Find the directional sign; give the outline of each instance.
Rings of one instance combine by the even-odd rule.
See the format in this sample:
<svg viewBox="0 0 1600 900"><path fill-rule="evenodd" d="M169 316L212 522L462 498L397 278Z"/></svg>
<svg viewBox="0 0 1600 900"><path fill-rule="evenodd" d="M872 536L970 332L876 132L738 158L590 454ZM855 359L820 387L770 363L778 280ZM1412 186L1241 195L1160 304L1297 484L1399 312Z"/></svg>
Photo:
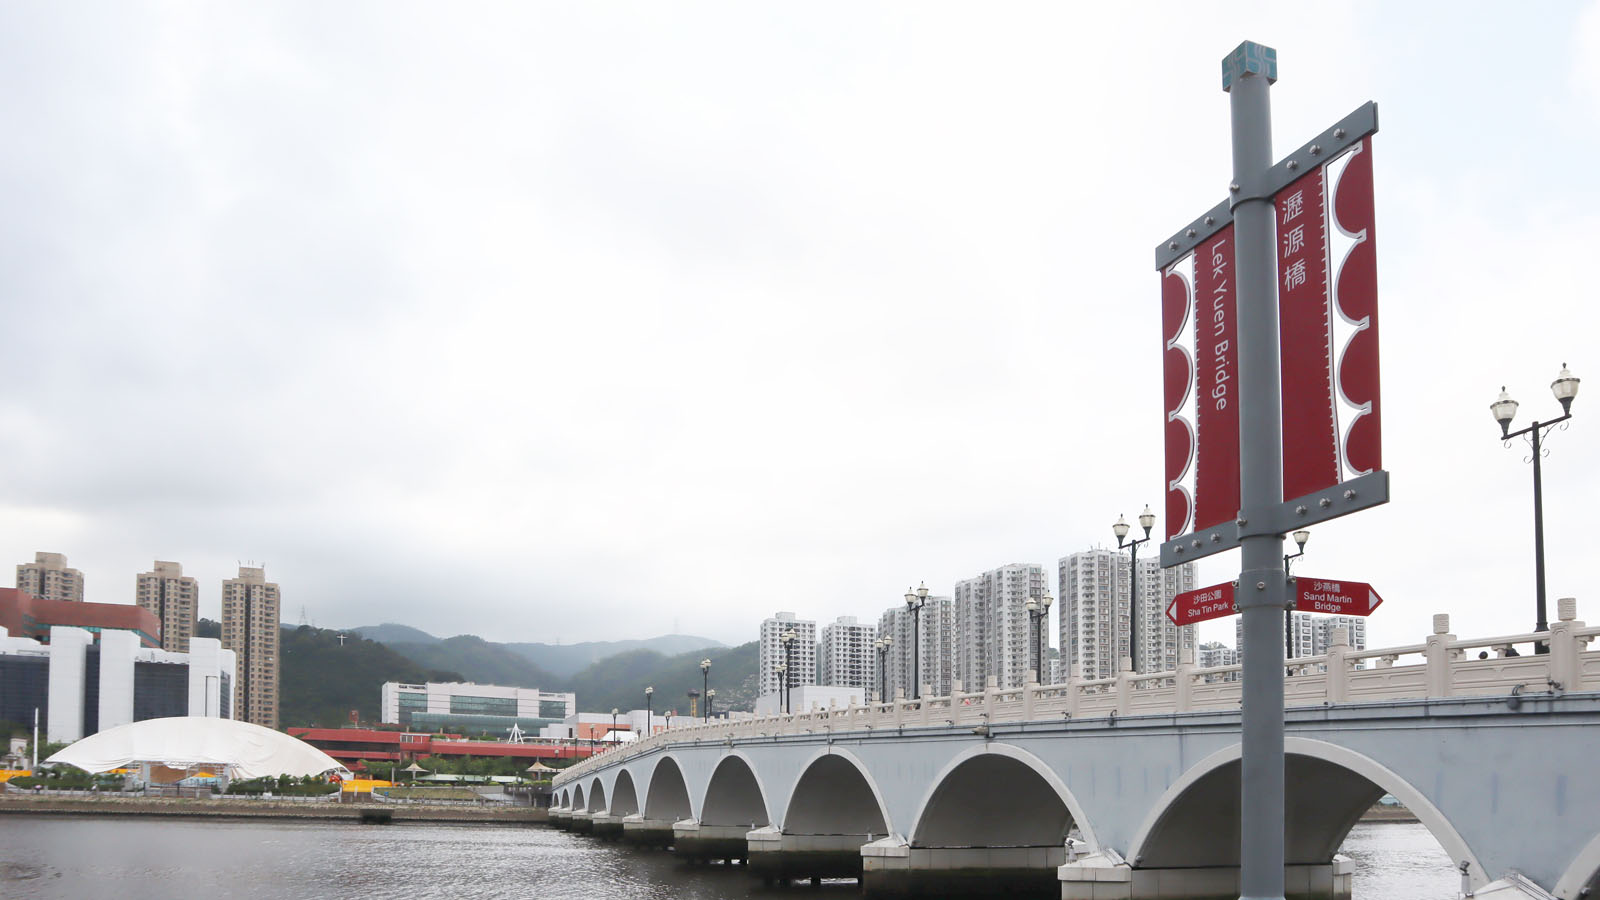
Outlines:
<svg viewBox="0 0 1600 900"><path fill-rule="evenodd" d="M1368 583L1313 578L1300 576L1295 579L1295 607L1298 611L1342 615L1367 616L1384 601Z"/></svg>
<svg viewBox="0 0 1600 900"><path fill-rule="evenodd" d="M1235 589L1234 583L1229 582L1201 589L1182 592L1176 595L1167 609L1167 617L1177 625L1188 625L1207 620L1232 615L1237 612L1234 605Z"/></svg>

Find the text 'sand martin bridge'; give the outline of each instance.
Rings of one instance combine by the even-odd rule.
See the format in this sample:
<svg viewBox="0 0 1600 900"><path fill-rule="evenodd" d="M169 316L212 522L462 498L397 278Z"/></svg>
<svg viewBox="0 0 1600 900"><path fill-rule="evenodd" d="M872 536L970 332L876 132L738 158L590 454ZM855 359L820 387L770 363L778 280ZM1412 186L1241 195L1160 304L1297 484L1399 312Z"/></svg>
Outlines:
<svg viewBox="0 0 1600 900"><path fill-rule="evenodd" d="M1051 897L1131 900L1239 896L1239 686L1236 666L1198 668L1185 661L1176 671L977 691L672 729L580 762L556 776L552 822L645 846L670 846L687 859L747 860L751 872L769 879L860 877L868 895L952 895L1010 889ZM1600 630L1576 620L1576 601L1565 599L1551 631L1462 640L1439 615L1423 644L1354 651L1339 629L1326 656L1294 659L1287 679L1287 897L1350 898L1351 863L1336 853L1353 824L1384 793L1395 796L1429 829L1478 897L1600 896L1600 745L1600 651L1588 647ZM1550 652L1533 654L1531 644L1545 640Z"/></svg>

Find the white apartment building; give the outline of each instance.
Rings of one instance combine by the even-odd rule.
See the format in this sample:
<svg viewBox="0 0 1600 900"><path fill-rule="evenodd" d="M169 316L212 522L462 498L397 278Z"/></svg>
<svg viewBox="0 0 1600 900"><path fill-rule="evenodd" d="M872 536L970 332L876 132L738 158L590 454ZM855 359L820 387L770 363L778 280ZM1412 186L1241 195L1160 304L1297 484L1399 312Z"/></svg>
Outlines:
<svg viewBox="0 0 1600 900"><path fill-rule="evenodd" d="M877 681L876 658L874 647L877 631L874 626L860 624L854 616L843 616L822 628L818 651L819 683L826 686L855 687L870 691L874 690Z"/></svg>
<svg viewBox="0 0 1600 900"><path fill-rule="evenodd" d="M1285 636L1286 656L1292 658L1319 656L1325 654L1331 642L1333 628L1343 627L1347 629L1349 646L1353 649L1364 650L1367 645L1364 617L1334 616L1300 612L1291 612ZM1236 645L1242 648L1242 617L1236 621Z"/></svg>
<svg viewBox="0 0 1600 900"><path fill-rule="evenodd" d="M912 680L913 675L912 654L917 654L916 677L928 687L930 696L949 695L953 678L954 602L950 596L928 596L916 617L903 603L889 608L880 616L878 631L880 637L891 637L892 641L885 654L884 697L891 700L899 690L906 697L913 697ZM916 620L919 633L913 650L912 629ZM870 686L869 695L878 693L879 684Z"/></svg>
<svg viewBox="0 0 1600 900"><path fill-rule="evenodd" d="M777 693L782 685L776 666L785 660L785 651L782 637L791 630L795 635L788 653L788 685L793 686L817 683L816 656L816 625L814 621L798 619L793 612L780 612L760 623L759 664L760 695Z"/></svg>
<svg viewBox="0 0 1600 900"><path fill-rule="evenodd" d="M1030 597L1040 598L1048 591L1044 566L1028 564L1010 564L957 583L954 592L953 679L961 682L964 690L976 690L986 686L988 676L994 676L999 687L1020 687L1026 683L1031 666L1031 624L1025 604Z"/></svg>
<svg viewBox="0 0 1600 900"><path fill-rule="evenodd" d="M1131 576L1128 553L1117 549L1097 548L1063 557L1057 562L1060 599L1059 636L1066 667L1077 666L1080 678L1090 679L1115 677L1120 659L1131 656L1129 639ZM1165 612L1176 593L1197 588L1197 569L1193 563L1163 570L1153 554L1139 560L1138 607L1136 611L1139 672L1167 671L1176 668L1182 650L1195 648L1194 626L1176 627Z"/></svg>
<svg viewBox="0 0 1600 900"><path fill-rule="evenodd" d="M1212 641L1200 644L1197 651L1196 664L1202 668L1209 668L1239 664L1239 656L1238 651L1220 642ZM1240 681L1240 672L1231 672L1206 676L1206 682L1229 681Z"/></svg>
<svg viewBox="0 0 1600 900"><path fill-rule="evenodd" d="M161 626L161 649L177 652L188 652L196 619L198 584L195 578L183 575L181 563L156 560L152 571L136 575L136 604L157 616Z"/></svg>
<svg viewBox="0 0 1600 900"><path fill-rule="evenodd" d="M81 571L67 566L67 558L64 554L49 552L36 552L35 562L20 564L16 567L16 588L34 596L50 600L83 602L84 598L84 581Z"/></svg>

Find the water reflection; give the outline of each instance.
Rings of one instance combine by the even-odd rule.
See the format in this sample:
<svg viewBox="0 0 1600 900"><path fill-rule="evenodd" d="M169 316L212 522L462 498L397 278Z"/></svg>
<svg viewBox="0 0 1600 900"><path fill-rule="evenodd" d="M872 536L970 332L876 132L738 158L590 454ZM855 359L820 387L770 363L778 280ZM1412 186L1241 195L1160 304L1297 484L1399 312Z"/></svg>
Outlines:
<svg viewBox="0 0 1600 900"><path fill-rule="evenodd" d="M669 853L643 853L545 828L430 825L366 826L320 822L70 818L0 815L0 896L48 900L165 900L176 896L276 900L335 897L357 900L483 897L625 900L733 900L797 896L793 891L763 888L740 867L688 868ZM1355 897L1454 900L1459 880L1442 850L1422 826L1411 824L1358 824L1341 851L1356 860ZM854 882L839 882L805 895L842 897L859 893Z"/></svg>

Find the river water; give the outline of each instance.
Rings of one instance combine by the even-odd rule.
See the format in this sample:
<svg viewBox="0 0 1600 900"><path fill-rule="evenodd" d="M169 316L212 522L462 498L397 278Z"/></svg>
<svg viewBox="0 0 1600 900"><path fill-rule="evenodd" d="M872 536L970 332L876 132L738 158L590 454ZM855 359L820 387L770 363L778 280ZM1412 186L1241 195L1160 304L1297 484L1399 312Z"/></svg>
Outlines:
<svg viewBox="0 0 1600 900"><path fill-rule="evenodd" d="M540 900L730 900L817 895L841 897L858 894L854 882L825 885L817 892L764 888L739 867L688 868L666 853L637 851L539 826L409 825L380 826L289 820L220 821L36 816L0 814L0 897L46 900L169 900L173 898L276 900L323 898L434 900L438 898L536 898ZM1445 854L1421 824L1374 823L1357 825L1341 850L1358 864L1354 895L1357 900L1455 900L1460 883Z"/></svg>

